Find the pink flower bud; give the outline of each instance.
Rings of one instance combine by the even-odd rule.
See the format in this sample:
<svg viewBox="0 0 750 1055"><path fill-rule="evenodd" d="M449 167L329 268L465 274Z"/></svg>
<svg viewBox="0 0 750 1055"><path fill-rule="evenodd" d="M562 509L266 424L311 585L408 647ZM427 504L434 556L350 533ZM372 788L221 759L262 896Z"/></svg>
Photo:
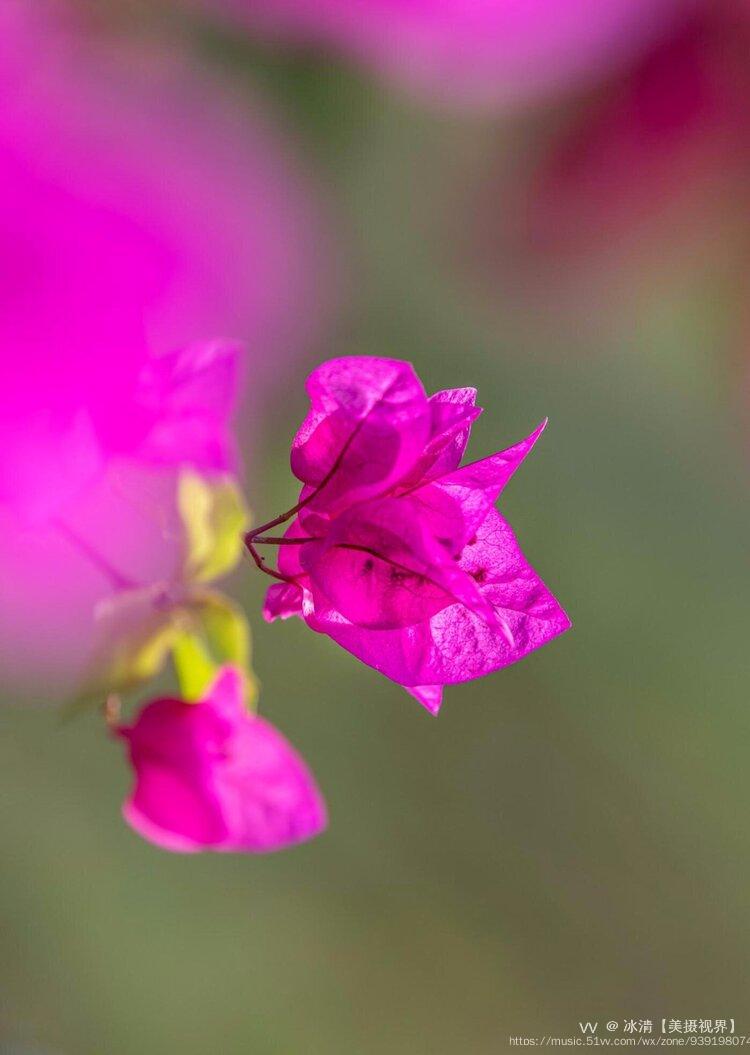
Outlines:
<svg viewBox="0 0 750 1055"><path fill-rule="evenodd" d="M145 705L132 726L117 730L127 743L136 778L135 788L123 808L126 821L145 839L171 851L266 852L281 849L312 838L325 828L327 821L325 803L303 759L268 721L247 712L244 705L242 676L231 666L220 671L206 698L196 704L165 697Z"/></svg>

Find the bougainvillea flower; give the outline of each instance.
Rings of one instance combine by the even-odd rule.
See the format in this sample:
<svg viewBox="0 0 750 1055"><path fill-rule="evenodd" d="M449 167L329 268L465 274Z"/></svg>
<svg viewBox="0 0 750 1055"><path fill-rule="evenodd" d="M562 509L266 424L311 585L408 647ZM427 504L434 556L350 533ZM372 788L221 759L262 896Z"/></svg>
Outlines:
<svg viewBox="0 0 750 1055"><path fill-rule="evenodd" d="M242 675L231 667L222 668L204 700L192 704L176 698L162 698L148 704L141 710L132 726L120 726L117 731L126 741L136 778L135 787L123 810L127 822L146 839L171 851L269 852L311 839L325 828L327 821L325 803L306 765L284 737L268 722L244 709Z"/></svg>
<svg viewBox="0 0 750 1055"><path fill-rule="evenodd" d="M504 487L533 446L545 425L515 446L472 464L459 467L477 409L474 389L458 389L427 396L410 363L374 358L348 358L327 362L314 371L307 384L312 409L294 439L291 466L303 485L295 517L280 548L279 573L286 580L270 586L263 613L267 620L298 615L315 631L325 633L363 661L405 687L434 713L439 709L443 685L469 680L511 664L569 627L567 616L523 556L511 531L494 506Z"/></svg>
<svg viewBox="0 0 750 1055"><path fill-rule="evenodd" d="M293 41L328 45L409 87L445 101L476 104L516 102L569 85L627 55L650 35L667 15L681 6L679 0L609 0L608 4L582 0L446 0L330 0L201 0L203 6L217 6L237 16L253 29Z"/></svg>
<svg viewBox="0 0 750 1055"><path fill-rule="evenodd" d="M0 659L6 692L16 698L54 680L62 697L73 688L87 659L96 605L112 592L112 579L72 540L75 535L127 578L145 583L171 575L176 557L172 531L177 474L186 464L206 473L234 466L229 416L244 366L253 374L245 405L256 411L287 363L318 331L327 298L327 256L317 209L290 147L243 89L242 102L177 49L82 32L83 19L57 20L67 4L10 0L0 5L0 342ZM248 351L238 363L237 344L201 338L236 338Z"/></svg>

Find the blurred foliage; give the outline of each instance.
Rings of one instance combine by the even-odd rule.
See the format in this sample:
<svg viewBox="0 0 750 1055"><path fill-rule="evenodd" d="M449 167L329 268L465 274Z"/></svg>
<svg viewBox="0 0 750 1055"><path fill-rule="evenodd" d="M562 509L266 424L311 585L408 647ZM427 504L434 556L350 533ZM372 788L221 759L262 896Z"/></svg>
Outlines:
<svg viewBox="0 0 750 1055"><path fill-rule="evenodd" d="M181 549L177 570L171 579L123 590L101 601L96 613L96 634L91 662L75 699L67 709L74 714L90 703L99 703L104 696L141 687L160 673L171 654L184 699L199 700L212 681L220 665L230 663L239 667L245 675L248 703L255 703L257 688L251 668L250 631L242 609L218 591L209 589L205 585L227 574L237 564L243 551L242 532L249 523L249 515L237 484L228 476L210 480L185 469L178 480L177 500L182 536L178 543Z"/></svg>
<svg viewBox="0 0 750 1055"><path fill-rule="evenodd" d="M185 535L185 547L182 574L187 582L204 583L217 579L232 569L239 560L243 549L242 532L249 524L249 517L240 491L230 477L213 483L190 470L181 474L178 491L178 504Z"/></svg>

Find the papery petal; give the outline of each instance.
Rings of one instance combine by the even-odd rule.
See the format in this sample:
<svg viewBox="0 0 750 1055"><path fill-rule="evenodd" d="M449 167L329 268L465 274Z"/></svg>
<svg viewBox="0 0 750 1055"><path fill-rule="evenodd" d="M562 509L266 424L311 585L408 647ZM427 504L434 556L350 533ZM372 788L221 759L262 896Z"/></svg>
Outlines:
<svg viewBox="0 0 750 1055"><path fill-rule="evenodd" d="M335 520L325 540L305 545L301 560L310 576L311 589L315 597L320 591L350 621L375 630L413 625L457 601L468 605L489 621L494 621L494 613L484 600L473 579L457 566L450 552L424 528L419 503L406 497L383 499L360 504Z"/></svg>
<svg viewBox="0 0 750 1055"><path fill-rule="evenodd" d="M279 618L283 620L295 616L302 616L302 610L303 590L294 584L276 583L268 587L262 613L264 619L270 623Z"/></svg>
<svg viewBox="0 0 750 1055"><path fill-rule="evenodd" d="M529 437L508 449L462 467L421 485L408 492L410 500L420 506L414 515L437 540L457 559L465 546L494 505L505 485L531 449L546 426L546 420Z"/></svg>
<svg viewBox="0 0 750 1055"><path fill-rule="evenodd" d="M219 750L228 733L224 722L210 708L176 699L165 698L150 703L142 710L133 726L119 731L126 738L137 779L134 791L123 807L124 818L144 837L168 849L189 852L220 844L229 835L209 769L203 762L210 752Z"/></svg>
<svg viewBox="0 0 750 1055"><path fill-rule="evenodd" d="M206 848L221 844L228 834L217 803L213 800L210 788L198 789L170 768L155 763L142 769L134 795L123 805L123 816L130 826L148 841L173 852L198 852Z"/></svg>
<svg viewBox="0 0 750 1055"><path fill-rule="evenodd" d="M465 548L460 566L477 580L484 597L508 623L513 637L512 646L501 630L491 628L465 605L454 604L417 625L399 629L375 631L356 626L331 607L316 604L314 612L306 612L305 619L313 629L327 634L360 659L395 681L407 687L456 683L479 677L515 662L569 628L571 622L554 597L524 558L509 526L496 510L492 510L478 530L476 543Z"/></svg>
<svg viewBox="0 0 750 1055"><path fill-rule="evenodd" d="M420 702L431 714L437 715L442 704L443 690L443 685L424 685L422 686L405 686L407 692Z"/></svg>
<svg viewBox="0 0 750 1055"><path fill-rule="evenodd" d="M312 407L294 439L291 455L292 472L302 481L319 490L309 504L311 508L323 509L330 514L346 505L385 492L407 474L421 454L429 436L431 414L424 390L411 365L401 361L375 358L350 357L323 362L308 378L307 387Z"/></svg>
<svg viewBox="0 0 750 1055"><path fill-rule="evenodd" d="M326 828L327 816L324 802L305 763L284 737L269 723L257 717L242 732L238 742L240 749L236 765L221 771L221 790L231 835L218 849L226 851L266 852L284 848L312 838Z"/></svg>
<svg viewBox="0 0 750 1055"><path fill-rule="evenodd" d="M288 577L299 578L304 577L306 573L302 563L301 556L304 545L281 545L278 549L278 567L280 572ZM283 537L287 539L295 539L308 537L308 532L299 519L295 519L285 532Z"/></svg>
<svg viewBox="0 0 750 1055"><path fill-rule="evenodd" d="M431 424L431 433L426 452L441 454L433 469L447 471L457 468L464 453L470 434L471 425L482 414L482 408L476 405L476 388L466 387L440 391L430 396Z"/></svg>
<svg viewBox="0 0 750 1055"><path fill-rule="evenodd" d="M233 668L223 668L204 701L192 704L176 699L160 699L145 706L133 726L119 730L128 743L137 780L135 790L123 809L126 819L145 837L168 849L186 851L206 850L264 852L288 846L316 835L326 824L325 805L303 760L271 724L246 712L243 703L244 683L240 672Z"/></svg>
<svg viewBox="0 0 750 1055"><path fill-rule="evenodd" d="M268 622L302 615L303 590L302 585L279 583L269 586L262 612L264 619ZM281 573L295 579L301 584L307 584L307 574L301 562L302 545L280 545L278 549L278 568ZM305 530L298 519L295 519L286 530L283 537L288 540L305 537Z"/></svg>
<svg viewBox="0 0 750 1055"><path fill-rule="evenodd" d="M463 388L442 391L432 395L429 400L431 418L429 439L422 454L414 467L403 482L403 487L411 484L424 483L448 473L457 468L463 455L470 435L471 425L482 414L482 408L476 406L476 388Z"/></svg>
<svg viewBox="0 0 750 1055"><path fill-rule="evenodd" d="M439 478L435 483L460 505L463 531L462 544L469 540L494 506L505 486L531 450L546 427L546 418L530 436L509 448L473 463L463 466L455 471ZM445 528L446 532L452 524L455 530L455 513L448 518L450 522ZM428 500L426 493L418 489L414 496ZM434 508L434 497L430 503Z"/></svg>

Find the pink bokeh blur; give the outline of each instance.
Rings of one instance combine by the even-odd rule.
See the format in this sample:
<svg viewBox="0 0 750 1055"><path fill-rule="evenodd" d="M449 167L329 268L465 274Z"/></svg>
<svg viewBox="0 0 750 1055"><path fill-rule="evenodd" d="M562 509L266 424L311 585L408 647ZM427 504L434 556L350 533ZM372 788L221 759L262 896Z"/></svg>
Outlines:
<svg viewBox="0 0 750 1055"><path fill-rule="evenodd" d="M522 194L525 198L526 238L539 254L582 253L611 249L614 240L632 243L658 230L659 221L671 219L670 237L678 237L681 226L701 221L707 210L726 207L727 196L743 192L750 166L750 8L741 0L711 0L677 23L616 77L608 79L592 98L579 102L550 143Z"/></svg>
<svg viewBox="0 0 750 1055"><path fill-rule="evenodd" d="M666 22L690 6L691 0L528 0L473 0L361 0L357 4L347 0L190 0L226 12L243 22L252 32L289 43L328 47L357 63L361 63L420 96L443 104L497 107L515 106L555 93L592 78L636 53Z"/></svg>
<svg viewBox="0 0 750 1055"><path fill-rule="evenodd" d="M208 409L191 389L188 431L180 394L182 425L157 457L139 441L161 413L162 396L154 397L168 361L159 357L213 338L235 338L246 347L244 371L253 377L243 411L252 420L273 381L283 383L285 366L310 347L321 330L328 295L326 252L318 205L290 146L246 95L241 99L175 49L92 36L59 5L9 3L0 12L0 187L0 271L4 280L0 310L3 453L0 471L0 656L6 691L33 695L37 682L56 678L59 698L74 687L91 644L95 607L113 585L84 551L88 543L129 580L150 581L169 573L176 560L173 499L176 469L183 463L207 470L224 468L231 456L226 424L235 386L233 356L224 371L222 406ZM144 377L151 378L148 416L142 404ZM203 430L203 452L195 443L196 427Z"/></svg>

